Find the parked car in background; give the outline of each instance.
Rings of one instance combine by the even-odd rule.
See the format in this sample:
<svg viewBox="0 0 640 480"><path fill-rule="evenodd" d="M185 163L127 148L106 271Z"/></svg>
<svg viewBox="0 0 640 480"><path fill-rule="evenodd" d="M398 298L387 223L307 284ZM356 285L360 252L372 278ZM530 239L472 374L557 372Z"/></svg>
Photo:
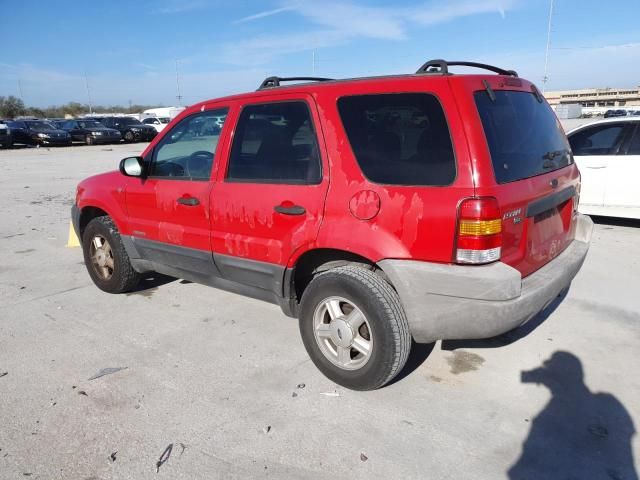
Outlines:
<svg viewBox="0 0 640 480"><path fill-rule="evenodd" d="M98 121L106 127L118 130L125 142L151 141L158 133L154 127L149 125L145 125L138 120L132 117L121 116L119 117L104 117L93 119Z"/></svg>
<svg viewBox="0 0 640 480"><path fill-rule="evenodd" d="M616 117L622 117L627 116L627 111L622 109L617 109L619 110L607 110L604 115L605 118Z"/></svg>
<svg viewBox="0 0 640 480"><path fill-rule="evenodd" d="M44 119L44 121L46 121L54 125L56 128L63 129L63 125L67 120L68 119L60 118L54 118L52 119Z"/></svg>
<svg viewBox="0 0 640 480"><path fill-rule="evenodd" d="M5 121L0 119L0 146L4 148L10 148L12 145L10 130Z"/></svg>
<svg viewBox="0 0 640 480"><path fill-rule="evenodd" d="M70 133L72 140L81 141L88 145L110 143L119 143L122 138L121 133L116 129L106 127L96 120L80 119L75 120L68 120L64 122L62 128Z"/></svg>
<svg viewBox="0 0 640 480"><path fill-rule="evenodd" d="M142 120L142 124L149 125L155 128L158 133L161 132L170 121L170 117L147 117Z"/></svg>
<svg viewBox="0 0 640 480"><path fill-rule="evenodd" d="M71 136L64 130L59 129L54 125L46 121L38 120L16 120L7 122L11 135L12 144L18 144L42 146L57 146L72 145Z"/></svg>
<svg viewBox="0 0 640 480"><path fill-rule="evenodd" d="M298 318L303 343L317 368L336 383L357 390L375 389L391 381L406 363L413 342L431 343L441 339L491 338L526 323L567 289L587 256L593 222L577 212L580 177L561 126L537 87L512 71L479 64L438 60L425 63L415 74L332 81L320 78L266 78L257 92L210 100L188 107L141 155L122 159L120 169L84 179L77 188L71 219L82 244L86 269L97 288L116 294L134 289L144 273L153 271L213 286L279 305L285 314ZM448 67L465 65L485 69L493 73L452 75ZM265 333L264 342L273 342L273 349L291 348ZM284 86L291 80L316 82Z"/></svg>
<svg viewBox="0 0 640 480"><path fill-rule="evenodd" d="M567 133L574 157L582 176L579 207L580 212L589 214L640 219L640 190L639 186L640 172L640 117L633 116L625 118L613 118L601 120L578 127Z"/></svg>

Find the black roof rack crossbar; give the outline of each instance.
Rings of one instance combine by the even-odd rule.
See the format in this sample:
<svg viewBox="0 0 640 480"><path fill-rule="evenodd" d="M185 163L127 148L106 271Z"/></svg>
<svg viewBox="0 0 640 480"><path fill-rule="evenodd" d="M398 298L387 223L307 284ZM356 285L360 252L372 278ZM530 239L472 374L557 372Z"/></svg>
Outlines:
<svg viewBox="0 0 640 480"><path fill-rule="evenodd" d="M300 81L330 81L334 79L319 77L283 77L271 76L273 77L268 77L263 81L258 89L259 90L270 88L279 87L281 82Z"/></svg>
<svg viewBox="0 0 640 480"><path fill-rule="evenodd" d="M440 59L435 60L431 60L422 65L417 71L416 74L432 73L445 75L449 74L448 66L467 66L491 71L501 75L517 77L518 75L516 71L512 70L507 70L491 65L473 62L461 61L448 61Z"/></svg>

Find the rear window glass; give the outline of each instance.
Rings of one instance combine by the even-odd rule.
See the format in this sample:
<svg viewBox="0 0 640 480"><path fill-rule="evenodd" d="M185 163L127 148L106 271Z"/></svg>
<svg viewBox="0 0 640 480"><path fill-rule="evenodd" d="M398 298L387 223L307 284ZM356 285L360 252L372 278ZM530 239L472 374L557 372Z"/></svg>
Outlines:
<svg viewBox="0 0 640 480"><path fill-rule="evenodd" d="M483 90L475 93L475 100L482 123L490 152L497 183L506 183L546 173L564 167L573 162L568 142L555 115L546 102L539 102L533 93L513 91L495 91L495 100L492 100L487 92Z"/></svg>
<svg viewBox="0 0 640 480"><path fill-rule="evenodd" d="M455 160L449 131L442 107L434 95L419 93L361 95L340 98L338 102L339 112L354 154L364 175L373 182L384 184L437 186L451 184L456 176Z"/></svg>

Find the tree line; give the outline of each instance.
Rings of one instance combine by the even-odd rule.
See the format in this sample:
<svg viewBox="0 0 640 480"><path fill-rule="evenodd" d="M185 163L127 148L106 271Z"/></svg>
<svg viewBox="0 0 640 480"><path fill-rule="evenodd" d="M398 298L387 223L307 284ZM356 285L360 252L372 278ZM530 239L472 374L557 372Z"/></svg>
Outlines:
<svg viewBox="0 0 640 480"><path fill-rule="evenodd" d="M76 116L92 113L137 113L147 109L160 107L163 105L145 105L133 104L129 106L114 105L110 106L92 106L90 109L88 104L84 104L77 102L70 102L64 105L56 106L51 106L43 108L26 106L20 98L11 95L9 96L0 96L0 119L9 119L21 116L32 116L38 118L63 118L67 115Z"/></svg>

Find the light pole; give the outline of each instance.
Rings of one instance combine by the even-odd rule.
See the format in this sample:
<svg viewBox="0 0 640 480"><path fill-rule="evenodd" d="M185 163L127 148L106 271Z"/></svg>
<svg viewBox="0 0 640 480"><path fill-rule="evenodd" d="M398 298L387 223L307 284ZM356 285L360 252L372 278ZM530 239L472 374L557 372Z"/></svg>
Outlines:
<svg viewBox="0 0 640 480"><path fill-rule="evenodd" d="M547 41L545 55L544 71L543 82L543 86L542 93L546 92L545 91L548 78L548 63L551 40L552 17L553 13L554 0L550 0L550 4L548 22Z"/></svg>
<svg viewBox="0 0 640 480"><path fill-rule="evenodd" d="M179 74L178 69L178 61L176 58L175 62L176 74L176 81L177 93L176 97L178 102L178 106L181 106L181 102L182 96L180 92Z"/></svg>
<svg viewBox="0 0 640 480"><path fill-rule="evenodd" d="M88 78L86 71L86 69L84 73L85 75L85 81L88 98L89 108L89 114L91 115L93 114L92 109L92 102L89 85Z"/></svg>

